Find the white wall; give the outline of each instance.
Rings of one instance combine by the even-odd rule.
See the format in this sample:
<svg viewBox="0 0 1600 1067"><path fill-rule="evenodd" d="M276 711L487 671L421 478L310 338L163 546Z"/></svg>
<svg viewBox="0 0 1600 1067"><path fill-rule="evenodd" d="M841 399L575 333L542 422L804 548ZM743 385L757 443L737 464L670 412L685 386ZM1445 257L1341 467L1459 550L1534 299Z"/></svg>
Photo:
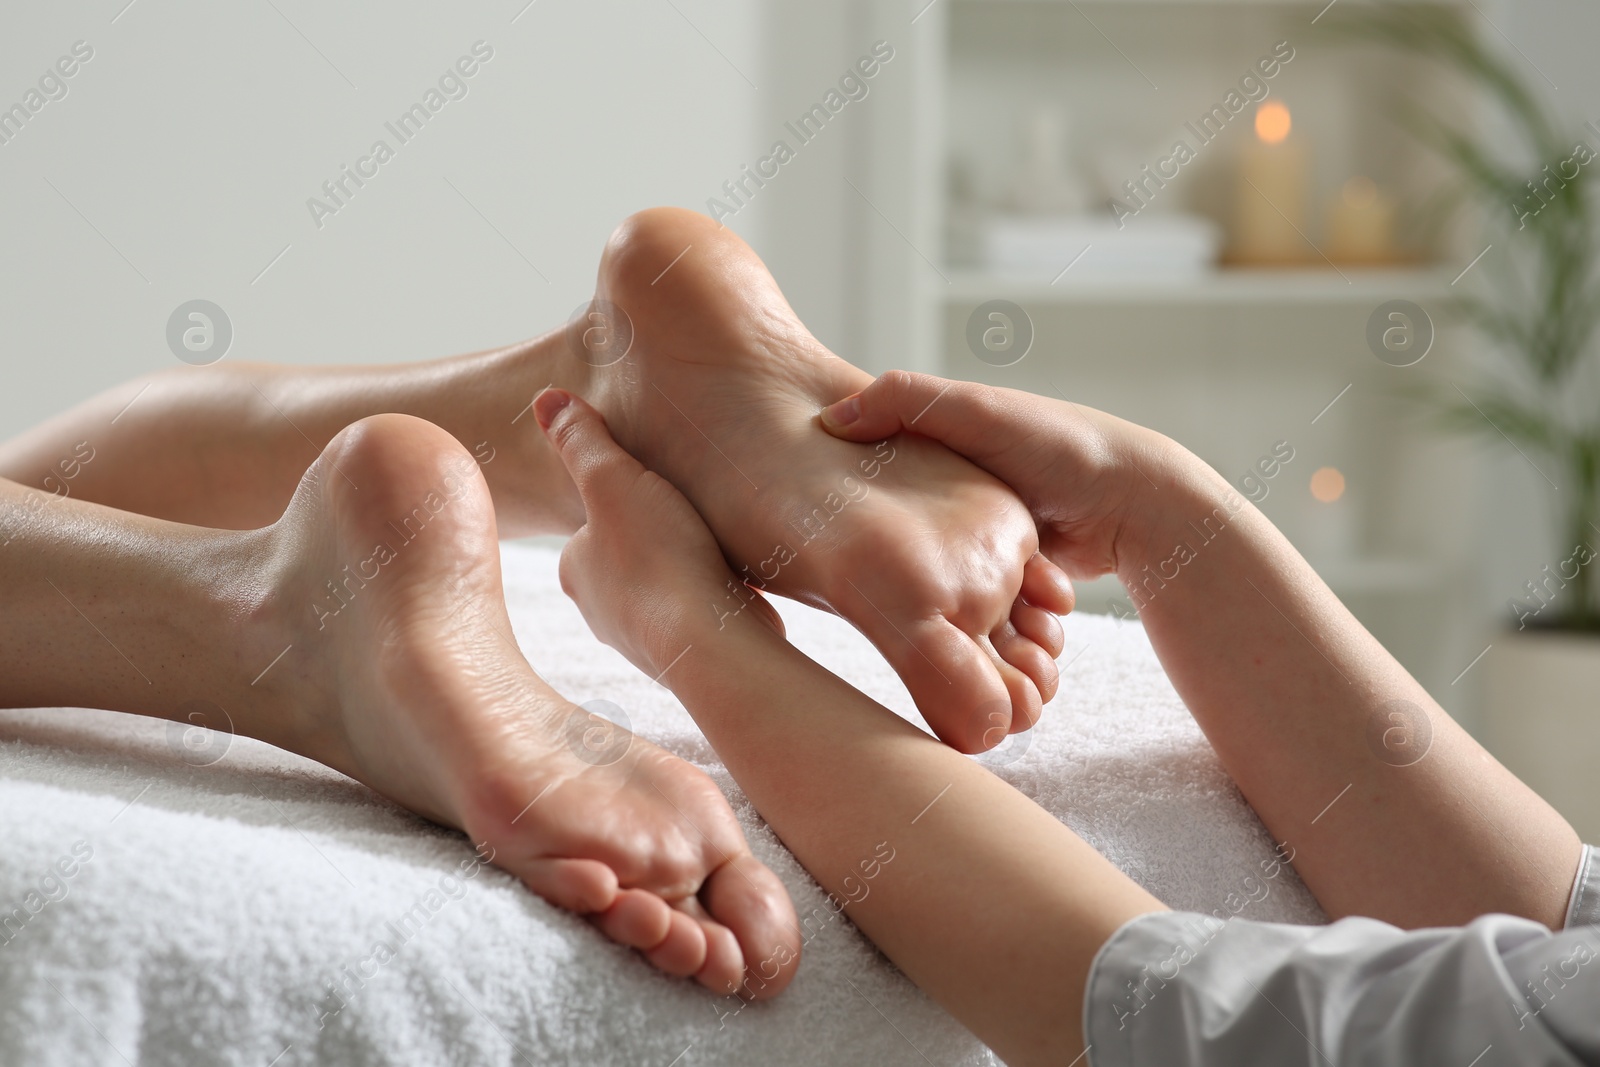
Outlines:
<svg viewBox="0 0 1600 1067"><path fill-rule="evenodd" d="M760 128L767 49L761 7L739 0L550 0L460 4L362 2L330 5L301 0L221 4L182 0L99 0L92 4L9 5L0 39L0 107L18 101L55 60L82 39L95 54L67 83L68 96L45 105L0 153L0 334L5 350L0 434L8 434L111 383L175 363L165 341L166 318L182 301L206 297L228 312L237 334L229 358L311 363L409 360L466 351L527 337L565 319L590 292L599 249L612 227L631 210L660 203L697 207L770 140ZM383 127L422 95L478 39L493 47L493 58L338 213L315 226L305 201L380 138L399 144ZM759 245L766 206L757 202L730 223Z"/></svg>

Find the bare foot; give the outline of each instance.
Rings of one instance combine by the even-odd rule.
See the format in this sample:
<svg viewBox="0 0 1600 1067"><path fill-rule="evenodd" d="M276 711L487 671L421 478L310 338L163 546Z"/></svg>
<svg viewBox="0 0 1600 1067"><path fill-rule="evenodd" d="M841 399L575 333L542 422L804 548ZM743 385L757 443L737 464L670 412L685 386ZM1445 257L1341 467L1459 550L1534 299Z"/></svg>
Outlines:
<svg viewBox="0 0 1600 1067"><path fill-rule="evenodd" d="M494 860L552 903L591 917L609 937L644 952L657 967L727 994L745 982L748 995L771 996L792 978L800 947L794 911L778 878L751 855L734 815L716 785L700 771L639 737L599 725L538 678L517 649L504 607L493 506L475 461L451 436L429 423L404 415L379 415L341 431L307 473L281 521L262 533L259 557L270 561L272 595L260 612L287 623L297 654L266 678L289 703L311 711L295 748L492 849Z"/></svg>
<svg viewBox="0 0 1600 1067"><path fill-rule="evenodd" d="M837 612L858 627L892 663L935 733L962 752L983 751L1037 720L1041 703L1055 694L1061 631L1051 612L1071 609L1070 586L1037 552L1037 532L1026 509L1008 488L941 445L905 433L871 447L839 441L822 430L815 417L822 407L864 387L872 378L828 351L799 321L760 260L736 234L689 210L655 209L632 216L614 233L601 262L595 309L632 321L632 345L621 361L591 367L585 395L601 410L618 442L678 487L702 514L738 574L751 584ZM707 612L737 612L744 602L736 588Z"/></svg>

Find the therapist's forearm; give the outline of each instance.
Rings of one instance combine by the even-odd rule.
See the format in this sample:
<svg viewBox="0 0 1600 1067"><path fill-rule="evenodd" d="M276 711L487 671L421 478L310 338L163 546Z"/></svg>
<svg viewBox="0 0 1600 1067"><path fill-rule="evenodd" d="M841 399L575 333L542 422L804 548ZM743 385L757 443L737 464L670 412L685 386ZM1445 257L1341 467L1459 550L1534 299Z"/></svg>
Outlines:
<svg viewBox="0 0 1600 1067"><path fill-rule="evenodd" d="M1364 914L1407 927L1460 924L1487 912L1505 912L1560 926L1581 845L1565 820L1470 738L1354 618L1279 532L1212 470L1188 454L1173 448L1142 493L1120 547L1117 568L1169 676L1243 792L1277 840L1287 844L1305 881L1331 915Z"/></svg>
<svg viewBox="0 0 1600 1067"><path fill-rule="evenodd" d="M1087 971L1096 951L1125 920L1163 907L1057 820L974 762L900 719L802 655L746 613L721 630L708 625L667 678L766 821L825 888L847 903L844 911L907 975L1011 1064L1066 1064L1081 1052L1081 1007Z"/></svg>

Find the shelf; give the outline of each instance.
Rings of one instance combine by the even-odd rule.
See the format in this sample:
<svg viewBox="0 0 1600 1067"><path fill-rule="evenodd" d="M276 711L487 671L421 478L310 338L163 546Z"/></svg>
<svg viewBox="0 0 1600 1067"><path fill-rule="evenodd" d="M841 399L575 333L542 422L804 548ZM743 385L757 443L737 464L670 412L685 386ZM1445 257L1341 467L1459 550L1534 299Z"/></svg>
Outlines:
<svg viewBox="0 0 1600 1067"><path fill-rule="evenodd" d="M1297 9L1314 13L1332 5L1323 0L950 0L955 4L966 6L1033 3L1066 6L1112 7L1117 6L1165 6L1199 8L1212 7L1279 7ZM1394 0L1394 2L1415 7L1467 7L1467 0Z"/></svg>
<svg viewBox="0 0 1600 1067"><path fill-rule="evenodd" d="M1391 299L1434 301L1445 299L1452 291L1447 275L1428 269L1385 270L1342 268L1342 275L1332 269L1268 270L1221 269L1193 276L1085 276L1074 279L1070 275L1051 285L1048 279L947 269L948 287L932 286L945 303L965 304L1000 298L1032 303L1261 304L1364 304Z"/></svg>

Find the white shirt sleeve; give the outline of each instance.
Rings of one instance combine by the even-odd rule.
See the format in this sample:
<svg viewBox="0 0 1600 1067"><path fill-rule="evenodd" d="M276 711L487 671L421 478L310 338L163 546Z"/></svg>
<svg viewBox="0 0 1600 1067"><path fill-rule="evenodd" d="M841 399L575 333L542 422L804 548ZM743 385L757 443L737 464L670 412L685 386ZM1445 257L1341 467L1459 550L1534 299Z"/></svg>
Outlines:
<svg viewBox="0 0 1600 1067"><path fill-rule="evenodd" d="M1131 920L1109 939L1091 966L1084 1006L1084 1034L1093 1067L1146 1064L1164 1067L1245 1067L1252 1064L1485 1067L1509 1064L1600 1065L1600 925L1600 860L1585 845L1563 931L1555 934L1537 922L1505 915L1486 915L1463 927L1406 931L1372 919L1348 918L1327 926L1297 926L1178 912L1155 913Z"/></svg>
<svg viewBox="0 0 1600 1067"><path fill-rule="evenodd" d="M1570 929L1575 927L1600 925L1600 858L1593 846L1585 844L1580 857L1580 861L1569 900L1564 929Z"/></svg>

